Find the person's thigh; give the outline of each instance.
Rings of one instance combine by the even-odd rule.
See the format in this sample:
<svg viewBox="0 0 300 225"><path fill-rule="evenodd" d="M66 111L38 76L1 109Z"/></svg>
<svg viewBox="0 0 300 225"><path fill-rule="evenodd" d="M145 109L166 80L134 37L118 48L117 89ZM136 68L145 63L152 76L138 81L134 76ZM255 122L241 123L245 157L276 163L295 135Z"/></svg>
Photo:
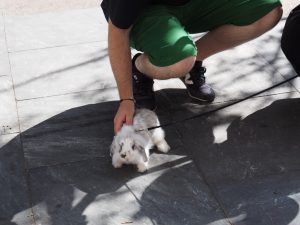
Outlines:
<svg viewBox="0 0 300 225"><path fill-rule="evenodd" d="M151 63L156 66L168 66L176 63L188 57L197 55L197 50L195 44L189 35L179 21L176 15L174 15L173 11L162 5L150 6L140 17L134 25L131 31L130 37L131 43L131 47L135 48L136 50L144 52L149 58Z"/></svg>
<svg viewBox="0 0 300 225"><path fill-rule="evenodd" d="M281 5L280 0L191 0L189 3L182 7L183 14L181 23L182 22L186 28L187 31L191 33L199 33L209 31L226 24L230 24L240 26L249 25L253 23L261 18L267 14L275 8Z"/></svg>

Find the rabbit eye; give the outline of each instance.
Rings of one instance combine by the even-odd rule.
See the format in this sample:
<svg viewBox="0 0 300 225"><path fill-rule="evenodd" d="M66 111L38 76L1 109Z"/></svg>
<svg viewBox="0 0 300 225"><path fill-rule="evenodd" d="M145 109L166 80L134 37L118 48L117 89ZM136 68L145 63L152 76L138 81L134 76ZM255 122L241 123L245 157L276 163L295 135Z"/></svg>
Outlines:
<svg viewBox="0 0 300 225"><path fill-rule="evenodd" d="M119 152L121 152L124 144L123 141L121 144L120 142L120 147Z"/></svg>
<svg viewBox="0 0 300 225"><path fill-rule="evenodd" d="M135 149L135 144L132 144L132 149Z"/></svg>

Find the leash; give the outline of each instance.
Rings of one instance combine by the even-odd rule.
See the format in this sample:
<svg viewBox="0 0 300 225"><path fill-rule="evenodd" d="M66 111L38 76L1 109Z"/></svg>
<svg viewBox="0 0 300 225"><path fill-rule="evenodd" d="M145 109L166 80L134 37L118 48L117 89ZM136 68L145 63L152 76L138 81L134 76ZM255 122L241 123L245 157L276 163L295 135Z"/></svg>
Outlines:
<svg viewBox="0 0 300 225"><path fill-rule="evenodd" d="M246 97L228 104L215 109L204 112L184 119L171 122L162 124L159 126L155 126L147 128L143 130L138 130L141 131L148 131L159 128L173 125L198 118L204 116L214 113L221 110L237 104L247 100L260 94L275 88L292 80L299 76L297 75L294 76L283 81L268 88L262 90L258 92Z"/></svg>

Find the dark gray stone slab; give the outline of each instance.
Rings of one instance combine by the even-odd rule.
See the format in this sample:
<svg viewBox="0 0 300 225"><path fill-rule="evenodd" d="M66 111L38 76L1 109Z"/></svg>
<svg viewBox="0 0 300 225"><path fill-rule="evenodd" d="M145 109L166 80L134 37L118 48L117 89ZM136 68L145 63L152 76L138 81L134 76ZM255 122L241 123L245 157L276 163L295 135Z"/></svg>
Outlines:
<svg viewBox="0 0 300 225"><path fill-rule="evenodd" d="M81 107L73 108L52 117L38 124L23 132L23 145L26 159L30 168L42 166L83 160L97 157L104 158L109 154L109 149L113 136L113 120L115 111L117 106L117 102L105 102L107 103L102 103L87 105ZM55 98L58 100L62 98Z"/></svg>
<svg viewBox="0 0 300 225"><path fill-rule="evenodd" d="M298 115L300 111L299 104L299 95L295 95L296 99L286 99L273 96L273 99L263 98L256 98L211 115L188 122L184 125L178 125L178 130L182 135L185 144L190 151L197 165L205 175L209 183L217 185L230 180L240 181L259 176L263 176L271 174L277 174L300 169L298 160L299 156L299 142L298 144L299 124Z"/></svg>
<svg viewBox="0 0 300 225"><path fill-rule="evenodd" d="M189 157L178 157L168 155L169 161L167 166L160 166L159 170L155 167L150 169L148 173L144 175L128 181L128 186L139 200L142 207L136 216L140 216L147 215L154 224L194 225L202 224L229 225L219 205L213 197L209 189L202 179L193 163ZM151 160L156 160L160 157L153 154Z"/></svg>
<svg viewBox="0 0 300 225"><path fill-rule="evenodd" d="M163 222L163 218L167 221L172 221L176 224L196 224L200 221L214 222L211 224L228 224L206 186L202 181L191 161L186 154L176 129L165 128L166 138L171 147L169 154L162 154L154 150L151 156L149 172L144 175L138 174L135 167L127 166L119 170L112 168L109 152L109 148L113 135L112 122L118 102L103 102L105 103L92 104L70 109L56 115L30 128L23 132L23 144L26 158L31 169L31 177L34 211L36 220L44 224L49 224L54 221L58 224L83 224L85 220L95 224L120 224L120 222L133 222L137 224L152 224L155 220ZM178 205L187 208L196 195L197 199L194 203L199 205L195 210L186 214L189 211L181 211L171 205L166 210L160 210L160 202L147 202L150 195L154 198L158 197L151 191L147 193L146 201L135 197L142 193L141 186L146 190L153 180L153 174L160 184L152 186L156 189L160 185L167 187L172 181L185 184L181 188L182 192L188 189L181 205L179 196L176 201ZM167 106L168 99L158 95L158 108L157 113L162 123L170 121L170 113ZM187 218L191 214L199 210L207 210L197 217ZM180 188L176 192L174 187L171 196L166 194L165 198L177 195ZM177 221L180 214L184 215L185 219ZM61 103L63 97L52 98ZM51 103L50 98L40 99ZM160 176L164 177L161 185ZM119 204L125 200L126 204ZM177 171L182 175L176 175ZM188 178L185 173L189 173Z"/></svg>
<svg viewBox="0 0 300 225"><path fill-rule="evenodd" d="M234 222L235 225L250 225L254 224L261 225L280 225L289 224L293 225L300 224L299 210L300 196L299 194L300 190L300 172L291 172L278 175L248 179L241 182L232 182L221 184L217 189L219 198L223 203L229 215L233 217L239 216L242 218Z"/></svg>
<svg viewBox="0 0 300 225"><path fill-rule="evenodd" d="M94 43L71 46L67 46L58 48L43 49L34 51L28 51L10 54L12 73L14 79L15 85L16 96L18 100L27 99L72 93L94 90L107 89L116 87L115 81L112 74L107 53L107 42L101 42L99 43Z"/></svg>
<svg viewBox="0 0 300 225"><path fill-rule="evenodd" d="M83 9L69 11L53 12L38 14L18 16L6 16L6 28L9 53L10 52L22 51L32 49L36 49L74 44L83 43L102 41L107 39L107 24L104 18L101 8Z"/></svg>
<svg viewBox="0 0 300 225"><path fill-rule="evenodd" d="M139 175L130 167L126 167L120 170L116 170L112 166L109 158L98 159L85 161L53 167L48 167L31 170L30 174L33 193L32 198L35 206L33 208L36 221L45 225L50 224L65 225L69 224L76 225L90 224L105 225L113 225L130 223L137 224L152 224L149 218L145 216L135 217L135 214L141 210L141 206L127 187L126 182L134 177Z"/></svg>
<svg viewBox="0 0 300 225"><path fill-rule="evenodd" d="M212 225L228 224L204 185L192 164L186 157L167 156L171 162L167 164L155 154L154 165L145 175L138 174L134 168L129 166L117 170L112 167L109 158L91 160L56 166L31 169L30 175L33 193L34 214L37 222L44 224L97 224L105 225L130 223L135 224L198 224L205 221ZM142 189L145 189L143 195L139 199ZM159 168L156 164L163 164Z"/></svg>
<svg viewBox="0 0 300 225"><path fill-rule="evenodd" d="M112 100L117 98L117 94L115 90L108 90L104 91L98 91L86 92L69 95L50 97L52 98L42 98L18 102L18 107L22 133L23 131L23 141L25 156L28 162L30 168L48 165L52 165L66 162L70 162L97 157L102 157L108 154L110 145L113 137L113 119L119 103ZM181 140L177 138L173 139L173 135L178 135L174 129L168 129L166 133L169 144L175 148L171 151L177 154L183 154L181 147ZM162 123L169 122L169 111L162 106L169 103L162 97L158 96L158 108L157 113Z"/></svg>
<svg viewBox="0 0 300 225"><path fill-rule="evenodd" d="M1 104L0 111L0 135L14 133L19 132L18 120L17 115L16 109L16 105L11 79L9 76L0 76L0 106Z"/></svg>
<svg viewBox="0 0 300 225"><path fill-rule="evenodd" d="M299 172L300 167L299 160L299 141L298 134L300 133L298 116L300 112L299 101L299 95L286 95L279 95L257 98L251 100L199 119L177 125L178 132L181 133L185 147L190 153L197 167L202 173L233 224L257 224L261 225L282 224L299 224L299 218L298 214L299 208ZM204 109L186 107L186 115L195 115ZM184 116L183 106L179 112L173 114L173 118L181 120Z"/></svg>
<svg viewBox="0 0 300 225"><path fill-rule="evenodd" d="M0 203L0 224L11 225L19 224L26 225L31 224L32 220L31 214L31 210L29 202L29 197L27 192L28 188L25 179L25 168L23 155L19 136L11 134L12 135L0 135Z"/></svg>

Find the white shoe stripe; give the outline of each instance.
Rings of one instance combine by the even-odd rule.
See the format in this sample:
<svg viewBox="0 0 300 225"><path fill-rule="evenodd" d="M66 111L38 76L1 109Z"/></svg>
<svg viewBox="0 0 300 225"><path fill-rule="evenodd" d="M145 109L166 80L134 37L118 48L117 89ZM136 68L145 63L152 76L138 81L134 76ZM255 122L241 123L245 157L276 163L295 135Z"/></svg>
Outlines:
<svg viewBox="0 0 300 225"><path fill-rule="evenodd" d="M184 79L185 83L185 84L189 84L190 85L194 84L192 80L190 79L191 77L189 73L185 76L185 81Z"/></svg>

